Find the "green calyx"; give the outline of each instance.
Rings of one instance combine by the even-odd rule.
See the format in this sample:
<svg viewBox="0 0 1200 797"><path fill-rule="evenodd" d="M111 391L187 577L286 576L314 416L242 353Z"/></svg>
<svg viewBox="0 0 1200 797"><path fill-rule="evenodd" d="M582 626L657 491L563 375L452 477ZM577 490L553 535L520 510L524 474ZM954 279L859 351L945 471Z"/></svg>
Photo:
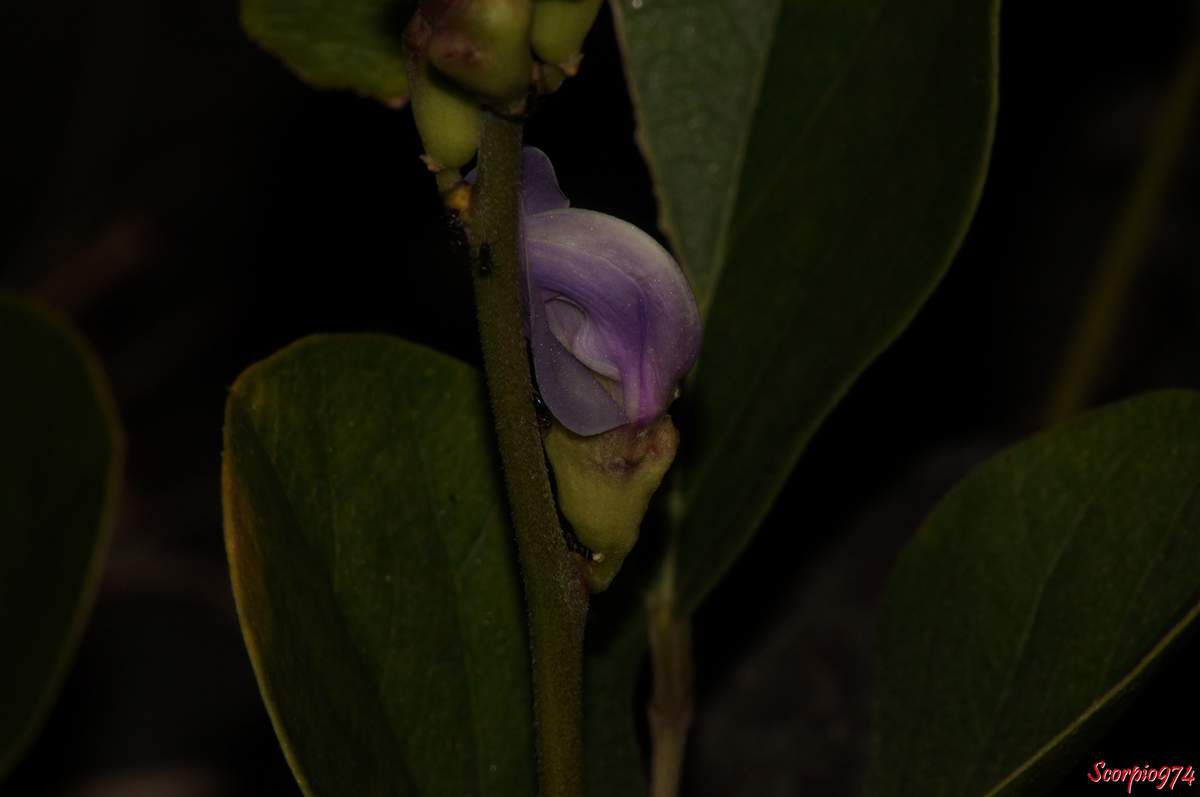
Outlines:
<svg viewBox="0 0 1200 797"><path fill-rule="evenodd" d="M461 0L448 8L432 25L432 32L427 45L427 53L430 63L461 87L495 102L509 102L521 99L529 90L533 73L533 63L530 51L530 32L533 12L531 0Z"/></svg>
<svg viewBox="0 0 1200 797"><path fill-rule="evenodd" d="M445 168L458 169L470 161L478 149L481 132L481 108L470 94L450 83L433 69L425 56L423 44L428 41L429 31L419 13L410 25L406 37L405 57L414 119L425 150L425 160L431 170L437 172Z"/></svg>
<svg viewBox="0 0 1200 797"><path fill-rule="evenodd" d="M542 61L559 66L568 74L574 74L578 64L583 43L597 16L602 0L535 0L531 36L533 50Z"/></svg>
<svg viewBox="0 0 1200 797"><path fill-rule="evenodd" d="M637 540L641 524L651 499L674 458L678 442L678 434L669 417L665 416L646 427L638 429L626 425L597 436L581 437L554 423L545 437L545 448L554 473L560 510L573 529L578 540L592 552L585 569L590 589L598 593L608 587Z"/></svg>

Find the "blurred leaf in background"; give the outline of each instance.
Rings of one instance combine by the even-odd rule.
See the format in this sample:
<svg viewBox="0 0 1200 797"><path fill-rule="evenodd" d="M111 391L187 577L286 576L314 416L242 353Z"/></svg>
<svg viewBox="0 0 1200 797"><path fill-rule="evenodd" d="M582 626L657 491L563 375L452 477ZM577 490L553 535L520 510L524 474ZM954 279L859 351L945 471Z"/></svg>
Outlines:
<svg viewBox="0 0 1200 797"><path fill-rule="evenodd" d="M41 306L0 295L0 460L0 627L5 653L0 659L0 776L8 773L36 736L59 692L91 610L115 519L124 455L123 437L109 386L89 348L63 318Z"/></svg>
<svg viewBox="0 0 1200 797"><path fill-rule="evenodd" d="M243 25L250 36L276 55L305 81L320 88L349 89L392 105L402 104L409 94L401 46L403 29L418 4L413 0L243 0L241 7Z"/></svg>

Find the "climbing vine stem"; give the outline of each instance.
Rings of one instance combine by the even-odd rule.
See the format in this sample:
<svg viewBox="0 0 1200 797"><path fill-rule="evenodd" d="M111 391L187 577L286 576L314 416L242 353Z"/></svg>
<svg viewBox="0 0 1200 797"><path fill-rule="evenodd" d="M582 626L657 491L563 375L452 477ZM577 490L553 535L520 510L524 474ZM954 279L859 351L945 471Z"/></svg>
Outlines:
<svg viewBox="0 0 1200 797"><path fill-rule="evenodd" d="M582 681L583 637L588 601L578 555L570 551L560 527L545 462L533 398L534 393L523 326L524 311L519 232L522 125L517 121L485 110L479 156L478 179L473 190L467 227L474 260L473 276L482 350L493 417L521 567L529 622L539 785L541 797L582 797Z"/></svg>

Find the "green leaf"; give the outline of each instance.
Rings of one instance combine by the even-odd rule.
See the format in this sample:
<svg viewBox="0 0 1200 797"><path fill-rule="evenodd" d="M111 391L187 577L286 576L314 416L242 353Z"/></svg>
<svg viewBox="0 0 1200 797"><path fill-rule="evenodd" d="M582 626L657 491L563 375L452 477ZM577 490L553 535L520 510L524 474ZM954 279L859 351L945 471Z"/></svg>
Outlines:
<svg viewBox="0 0 1200 797"><path fill-rule="evenodd" d="M123 440L110 389L90 349L63 319L47 310L15 299L0 296L0 442L0 627L8 652L0 661L0 778L7 774L33 740L58 694L93 604L114 521L123 461Z"/></svg>
<svg viewBox="0 0 1200 797"><path fill-rule="evenodd" d="M416 8L416 0L242 0L242 22L248 34L276 55L305 81L320 88L349 89L397 106L409 95L402 55L402 31Z"/></svg>
<svg viewBox="0 0 1200 797"><path fill-rule="evenodd" d="M879 755L868 793L901 796L1046 793L1106 724L1165 651L1200 616L1200 393L1167 392L1145 396L1091 412L1010 449L977 468L942 501L900 557L886 591L880 633Z"/></svg>
<svg viewBox="0 0 1200 797"><path fill-rule="evenodd" d="M903 330L944 274L968 226L982 188L995 120L998 1L965 3L954 0L620 0L613 5L644 149L656 185L663 227L685 264L707 319L700 362L675 411L681 428L680 493L671 501L679 552L675 573L680 612L691 612L749 543L814 431L858 376ZM611 715L614 703L627 713L645 641L642 592L655 569L644 542L612 589L593 603L589 645L589 704L605 707L585 715L589 740L634 724ZM589 762L589 787L594 795L627 795L642 789L637 751L624 744Z"/></svg>
<svg viewBox="0 0 1200 797"><path fill-rule="evenodd" d="M947 0L782 0L778 2L667 0L634 4L626 0L619 15L644 144L657 184L667 230L672 230L708 312L703 349L684 412L693 415L684 427L686 501L680 524L679 598L685 609L693 609L748 543L815 429L861 372L905 327L944 273L963 236L980 194L995 121L998 3Z"/></svg>
<svg viewBox="0 0 1200 797"><path fill-rule="evenodd" d="M245 372L232 389L227 409L223 479L227 547L243 634L271 717L297 779L309 795L526 795L534 792L528 651L519 578L495 461L481 379L474 368L416 345L386 337L361 335L306 338Z"/></svg>

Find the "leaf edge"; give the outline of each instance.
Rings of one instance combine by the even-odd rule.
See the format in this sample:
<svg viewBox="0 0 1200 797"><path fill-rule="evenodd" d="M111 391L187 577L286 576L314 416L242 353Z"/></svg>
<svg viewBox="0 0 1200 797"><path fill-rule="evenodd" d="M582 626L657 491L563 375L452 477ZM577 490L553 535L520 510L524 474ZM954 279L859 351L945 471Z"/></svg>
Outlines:
<svg viewBox="0 0 1200 797"><path fill-rule="evenodd" d="M6 306L37 319L63 338L80 358L105 423L111 449L106 473L98 527L91 557L84 575L79 598L58 657L23 732L8 749L0 752L0 782L7 778L32 747L46 724L68 676L97 600L115 529L121 499L127 452L127 439L113 390L94 349L63 313L40 301L20 298L10 294L0 294L0 311Z"/></svg>

